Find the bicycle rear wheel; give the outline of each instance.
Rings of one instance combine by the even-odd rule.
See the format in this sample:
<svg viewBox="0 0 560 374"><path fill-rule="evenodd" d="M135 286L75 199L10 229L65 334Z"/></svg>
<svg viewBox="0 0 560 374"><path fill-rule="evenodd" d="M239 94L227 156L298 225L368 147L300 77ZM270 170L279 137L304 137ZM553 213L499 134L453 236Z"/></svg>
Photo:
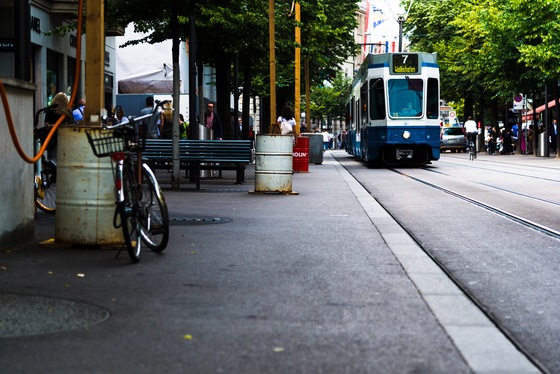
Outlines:
<svg viewBox="0 0 560 374"><path fill-rule="evenodd" d="M120 205L120 215L123 234L128 253L132 261L136 263L140 260L142 239L141 238L141 223L138 217L138 201L137 186L131 163L125 163L123 166L122 186L124 195L124 201Z"/></svg>
<svg viewBox="0 0 560 374"><path fill-rule="evenodd" d="M55 214L56 210L56 164L52 160L47 162L43 159L42 166L42 171L40 177L36 176L35 202L37 207L44 212L50 214Z"/></svg>
<svg viewBox="0 0 560 374"><path fill-rule="evenodd" d="M143 164L142 173L142 192L141 203L144 207L141 223L142 229L142 238L147 247L156 252L161 252L166 248L169 237L169 217L166 202L162 191L152 171L147 164Z"/></svg>

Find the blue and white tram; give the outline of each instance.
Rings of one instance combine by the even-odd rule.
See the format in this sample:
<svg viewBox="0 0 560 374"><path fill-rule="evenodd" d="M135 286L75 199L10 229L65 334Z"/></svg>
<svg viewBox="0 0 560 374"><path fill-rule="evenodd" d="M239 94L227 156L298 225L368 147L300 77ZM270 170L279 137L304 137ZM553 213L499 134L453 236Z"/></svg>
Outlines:
<svg viewBox="0 0 560 374"><path fill-rule="evenodd" d="M362 64L353 82L351 93L347 106L347 122L349 130L347 134L347 152L365 161L379 161L389 165L402 164L426 164L440 158L439 83L439 67L436 54L407 52L403 53L369 54Z"/></svg>

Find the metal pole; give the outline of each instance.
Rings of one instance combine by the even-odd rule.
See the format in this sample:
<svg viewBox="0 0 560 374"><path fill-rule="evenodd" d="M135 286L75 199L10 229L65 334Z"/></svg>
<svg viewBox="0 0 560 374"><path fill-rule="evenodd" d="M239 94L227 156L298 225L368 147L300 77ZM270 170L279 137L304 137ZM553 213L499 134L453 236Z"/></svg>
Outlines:
<svg viewBox="0 0 560 374"><path fill-rule="evenodd" d="M269 0L269 42L270 78L269 82L270 86L270 127L276 123L276 86L275 88L276 80L275 57L275 36L274 13L274 0Z"/></svg>
<svg viewBox="0 0 560 374"><path fill-rule="evenodd" d="M88 2L86 9L86 29L91 31L86 33L86 48L87 58L85 84L87 101L84 113L84 124L94 126L100 126L100 116L105 107L104 102L104 72L105 50L104 19L104 0L95 0ZM95 29L98 32L90 32Z"/></svg>
<svg viewBox="0 0 560 374"><path fill-rule="evenodd" d="M404 16L399 16L397 19L397 20L399 24L399 46L398 51L401 52L402 52L403 36L403 24L405 20Z"/></svg>
<svg viewBox="0 0 560 374"><path fill-rule="evenodd" d="M545 81L545 101L544 120L543 118L544 124L544 135L543 148L543 153L542 153L544 157L549 157L549 152L548 131L548 100L549 102L548 95L548 85Z"/></svg>
<svg viewBox="0 0 560 374"><path fill-rule="evenodd" d="M295 33L295 41L296 45L295 50L295 94L294 107L296 126L295 131L296 135L300 135L300 122L301 100L301 46L301 30L299 25L301 20L300 7L300 3L296 1L295 6L295 18L296 22Z"/></svg>
<svg viewBox="0 0 560 374"><path fill-rule="evenodd" d="M242 129L239 128L238 116L239 108L239 53L236 51L234 59L234 118L233 122L235 139L243 139Z"/></svg>
<svg viewBox="0 0 560 374"><path fill-rule="evenodd" d="M191 139L199 139L199 130L196 106L197 69L196 65L197 57L197 46L196 23L195 15L191 15L189 21L190 25L189 38L189 91L189 134ZM203 105L200 110L201 111L205 110L204 109ZM199 92L199 95L203 95L203 92Z"/></svg>
<svg viewBox="0 0 560 374"><path fill-rule="evenodd" d="M312 129L310 127L311 123L310 100L310 71L309 60L307 57L304 62L305 66L304 68L305 70L305 85L306 107L306 126L307 132L312 132Z"/></svg>

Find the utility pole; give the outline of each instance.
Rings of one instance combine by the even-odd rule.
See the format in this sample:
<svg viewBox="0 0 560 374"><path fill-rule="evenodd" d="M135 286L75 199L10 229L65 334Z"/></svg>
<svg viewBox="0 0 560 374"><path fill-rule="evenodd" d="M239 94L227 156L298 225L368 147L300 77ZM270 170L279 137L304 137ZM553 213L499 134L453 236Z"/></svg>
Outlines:
<svg viewBox="0 0 560 374"><path fill-rule="evenodd" d="M86 29L90 31L86 33L86 45L87 63L85 67L85 82L87 103L84 112L84 124L94 126L100 126L100 115L105 107L104 102L104 72L105 50L104 15L104 0L97 0L95 1L89 1L86 8ZM90 32L93 30L97 32Z"/></svg>
<svg viewBox="0 0 560 374"><path fill-rule="evenodd" d="M300 123L301 101L301 44L301 32L300 23L301 19L300 8L300 4L297 0L295 3L295 18L296 22L295 33L295 41L296 45L295 50L295 86L294 115L295 115L296 127L295 131L296 135L300 135Z"/></svg>
<svg viewBox="0 0 560 374"><path fill-rule="evenodd" d="M270 125L269 130L276 122L276 80L275 57L275 36L274 13L274 0L269 0L269 49L270 77L269 81L270 87Z"/></svg>

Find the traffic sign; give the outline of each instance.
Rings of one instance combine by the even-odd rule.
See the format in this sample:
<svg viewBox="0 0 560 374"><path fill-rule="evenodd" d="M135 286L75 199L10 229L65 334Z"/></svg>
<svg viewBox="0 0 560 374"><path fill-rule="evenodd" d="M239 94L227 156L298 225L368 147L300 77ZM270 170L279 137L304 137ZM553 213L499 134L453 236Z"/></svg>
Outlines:
<svg viewBox="0 0 560 374"><path fill-rule="evenodd" d="M514 96L513 107L514 110L523 110L525 107L525 99L523 95L522 94L518 94Z"/></svg>

